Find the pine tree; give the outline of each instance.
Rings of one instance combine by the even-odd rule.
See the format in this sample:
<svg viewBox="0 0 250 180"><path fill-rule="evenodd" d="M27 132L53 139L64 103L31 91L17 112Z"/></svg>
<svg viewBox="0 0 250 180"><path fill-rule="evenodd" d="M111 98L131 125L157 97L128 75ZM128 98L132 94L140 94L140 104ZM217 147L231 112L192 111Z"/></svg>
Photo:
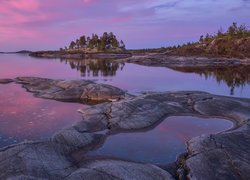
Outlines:
<svg viewBox="0 0 250 180"><path fill-rule="evenodd" d="M125 45L123 41L121 39L120 44L120 48L125 49Z"/></svg>
<svg viewBox="0 0 250 180"><path fill-rule="evenodd" d="M77 44L73 41L72 40L69 46L69 49L74 49L76 45Z"/></svg>
<svg viewBox="0 0 250 180"><path fill-rule="evenodd" d="M86 46L86 37L84 35L80 37L80 42L79 43L81 48L84 48L82 47Z"/></svg>
<svg viewBox="0 0 250 180"><path fill-rule="evenodd" d="M80 40L78 38L76 41L76 48L79 49L80 45Z"/></svg>

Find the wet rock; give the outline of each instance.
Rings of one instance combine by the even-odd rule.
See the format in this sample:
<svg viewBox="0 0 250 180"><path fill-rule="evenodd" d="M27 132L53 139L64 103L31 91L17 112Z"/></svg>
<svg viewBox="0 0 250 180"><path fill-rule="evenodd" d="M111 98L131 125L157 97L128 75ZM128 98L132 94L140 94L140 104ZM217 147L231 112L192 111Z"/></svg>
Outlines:
<svg viewBox="0 0 250 180"><path fill-rule="evenodd" d="M13 80L11 79L0 79L0 84L7 84L13 82Z"/></svg>
<svg viewBox="0 0 250 180"><path fill-rule="evenodd" d="M18 77L15 82L22 84L24 88L33 93L38 97L57 100L61 101L80 102L88 104L103 102L108 101L112 101L119 100L125 98L126 94L123 90L109 85L103 84L98 84L92 81L86 80L55 80L43 78L29 77Z"/></svg>

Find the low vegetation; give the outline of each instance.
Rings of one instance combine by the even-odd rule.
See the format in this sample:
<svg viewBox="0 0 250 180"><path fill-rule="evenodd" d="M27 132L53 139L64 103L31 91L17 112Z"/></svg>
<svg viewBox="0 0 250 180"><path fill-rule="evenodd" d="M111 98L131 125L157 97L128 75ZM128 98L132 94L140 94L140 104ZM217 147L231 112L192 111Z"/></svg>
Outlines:
<svg viewBox="0 0 250 180"><path fill-rule="evenodd" d="M192 43L188 43L181 46L168 47L166 51L170 54L179 55L185 55L189 56L191 55L198 56L205 55L203 56L220 57L229 57L246 58L250 58L250 31L244 24L239 26L238 27L237 23L234 23L224 32L221 27L216 34L212 35L208 34L204 35L201 36L198 42Z"/></svg>
<svg viewBox="0 0 250 180"><path fill-rule="evenodd" d="M128 50L133 54L159 53L164 53L168 55L187 56L194 56L217 57L224 57L233 58L231 57L240 58L250 58L250 30L243 24L238 27L237 23L234 23L224 32L221 27L216 34L212 35L208 34L200 36L199 42L187 43L182 45L166 47L146 49Z"/></svg>

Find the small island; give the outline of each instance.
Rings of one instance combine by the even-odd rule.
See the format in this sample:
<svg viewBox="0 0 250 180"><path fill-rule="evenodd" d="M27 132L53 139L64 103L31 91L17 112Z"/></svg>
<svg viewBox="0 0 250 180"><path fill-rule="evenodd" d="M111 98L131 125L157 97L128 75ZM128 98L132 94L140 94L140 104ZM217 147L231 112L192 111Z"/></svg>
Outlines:
<svg viewBox="0 0 250 180"><path fill-rule="evenodd" d="M125 43L121 40L119 41L115 35L111 31L110 33L104 32L102 36L99 37L97 34L92 34L92 37L87 36L87 38L84 34L74 41L71 41L69 45L62 48L61 47L59 51L39 51L31 53L29 54L32 56L36 57L57 58L71 58L75 59L90 58L102 58L104 59L109 58L114 59L121 58L130 57L131 55L126 49Z"/></svg>

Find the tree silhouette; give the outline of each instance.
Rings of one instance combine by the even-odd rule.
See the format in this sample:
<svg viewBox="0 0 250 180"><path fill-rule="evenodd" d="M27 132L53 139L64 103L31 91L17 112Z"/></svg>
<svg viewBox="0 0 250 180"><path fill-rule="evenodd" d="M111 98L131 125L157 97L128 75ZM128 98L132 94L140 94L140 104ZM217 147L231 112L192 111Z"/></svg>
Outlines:
<svg viewBox="0 0 250 180"><path fill-rule="evenodd" d="M84 35L80 36L80 38L75 41L72 41L69 46L69 49L90 48L91 49L97 48L95 49L100 50L106 51L105 50L118 48L123 49L125 49L125 45L123 41L122 40L119 42L116 36L111 31L110 33L104 32L102 36L98 37L98 35L96 34L92 34L91 38L89 37L85 38L87 37Z"/></svg>

